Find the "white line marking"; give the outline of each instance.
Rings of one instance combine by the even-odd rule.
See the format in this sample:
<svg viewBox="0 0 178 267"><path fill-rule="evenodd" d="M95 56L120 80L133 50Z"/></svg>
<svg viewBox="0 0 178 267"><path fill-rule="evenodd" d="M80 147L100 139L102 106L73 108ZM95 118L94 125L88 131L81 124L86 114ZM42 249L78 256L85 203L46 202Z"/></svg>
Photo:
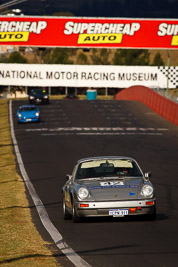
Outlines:
<svg viewBox="0 0 178 267"><path fill-rule="evenodd" d="M135 133L133 132L134 133L129 132L131 133L121 132L119 133L75 133L78 135L162 135L162 133Z"/></svg>
<svg viewBox="0 0 178 267"><path fill-rule="evenodd" d="M43 133L40 135L44 136L48 136L61 135L65 136L70 135L70 136L73 135L81 135L79 136L83 135L88 136L86 135L95 136L99 136L104 135L102 136L106 135L104 136L108 135L107 136L111 135L109 136L125 135L144 135L159 136L164 135L161 133L140 133L142 132L138 133L128 133L124 132L116 133L103 133L99 132L95 133L89 132L87 133L61 133L55 134L45 133L47 134Z"/></svg>
<svg viewBox="0 0 178 267"><path fill-rule="evenodd" d="M50 133L46 133L48 134L40 134L43 136L57 136L59 134L52 133L54 134Z"/></svg>
<svg viewBox="0 0 178 267"><path fill-rule="evenodd" d="M68 135L67 134L68 131L68 134L79 134L83 135L87 134L94 135L98 134L105 135L113 135L126 134L124 135L133 134L138 135L142 134L149 135L161 135L163 134L159 132L167 131L169 129L163 128L146 128L128 127L60 127L56 128L46 128L26 129L27 132L60 132L60 134Z"/></svg>
<svg viewBox="0 0 178 267"><path fill-rule="evenodd" d="M156 130L161 131L168 131L168 128L159 128Z"/></svg>
<svg viewBox="0 0 178 267"><path fill-rule="evenodd" d="M79 256L64 240L62 236L55 227L52 223L44 206L42 202L38 196L34 187L29 178L24 166L22 158L20 153L15 135L14 128L14 126L12 118L12 102L10 99L9 108L9 113L10 127L12 139L14 146L15 152L20 169L23 179L26 185L31 196L38 213L42 223L48 232L58 248L59 248L74 265L78 267L91 267L91 265L90 265Z"/></svg>

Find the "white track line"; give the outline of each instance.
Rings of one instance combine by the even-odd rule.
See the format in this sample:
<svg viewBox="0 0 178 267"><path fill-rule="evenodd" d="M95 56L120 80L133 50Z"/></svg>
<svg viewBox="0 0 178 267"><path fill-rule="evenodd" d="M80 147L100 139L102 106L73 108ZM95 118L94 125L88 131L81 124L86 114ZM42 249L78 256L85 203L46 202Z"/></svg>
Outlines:
<svg viewBox="0 0 178 267"><path fill-rule="evenodd" d="M56 128L45 128L27 129L24 131L29 132L42 132L41 135L43 136L56 135L88 135L92 136L103 135L144 135L158 136L163 135L161 132L169 130L166 128L150 128L130 127L60 127ZM47 133L43 133L43 132L46 132Z"/></svg>
<svg viewBox="0 0 178 267"><path fill-rule="evenodd" d="M9 113L10 127L12 139L14 146L15 152L20 169L23 179L26 185L31 196L38 213L42 223L48 232L58 248L62 251L62 252L75 266L80 267L92 267L80 257L67 243L65 243L62 236L55 227L52 223L44 206L42 202L38 196L34 187L29 178L24 166L23 162L18 146L17 141L15 136L14 127L12 116L12 101L10 101L9 104Z"/></svg>
<svg viewBox="0 0 178 267"><path fill-rule="evenodd" d="M112 136L129 135L134 135L155 136L161 136L164 134L160 133L127 133L123 132L125 133L120 132L122 133L43 133L40 135L45 136L58 136L56 135L69 136L73 135L78 136Z"/></svg>
<svg viewBox="0 0 178 267"><path fill-rule="evenodd" d="M150 128L132 127L60 127L56 128L41 128L31 129L27 129L24 131L31 132L41 131L58 132L88 132L86 131L93 132L110 132L108 131L115 132L132 132L136 133L143 132L149 132L164 131L168 131L168 129L166 128Z"/></svg>

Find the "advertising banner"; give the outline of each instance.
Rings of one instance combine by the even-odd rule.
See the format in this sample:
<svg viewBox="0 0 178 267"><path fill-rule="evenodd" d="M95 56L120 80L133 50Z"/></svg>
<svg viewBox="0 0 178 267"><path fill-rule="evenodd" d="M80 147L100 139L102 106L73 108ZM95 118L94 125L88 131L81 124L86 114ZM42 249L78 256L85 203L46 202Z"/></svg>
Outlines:
<svg viewBox="0 0 178 267"><path fill-rule="evenodd" d="M106 48L133 48L178 49L178 19L153 19L109 18L89 18L67 17L14 17L0 16L0 45L32 46L45 47L65 47L90 48L95 47Z"/></svg>
<svg viewBox="0 0 178 267"><path fill-rule="evenodd" d="M108 88L125 88L136 85L141 85L153 88L167 88L167 81L169 84L169 88L174 88L178 87L178 67L169 67L169 81L167 80L168 71L168 67L140 66L122 66L100 65L68 65L26 64L0 64L0 85L21 86L30 86L53 87L83 87Z"/></svg>

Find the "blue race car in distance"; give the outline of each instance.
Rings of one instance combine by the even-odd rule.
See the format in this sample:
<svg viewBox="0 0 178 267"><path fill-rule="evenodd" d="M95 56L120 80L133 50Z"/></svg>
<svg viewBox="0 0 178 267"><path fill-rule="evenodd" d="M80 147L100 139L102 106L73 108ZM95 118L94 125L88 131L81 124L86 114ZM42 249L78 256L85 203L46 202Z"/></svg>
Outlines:
<svg viewBox="0 0 178 267"><path fill-rule="evenodd" d="M16 115L18 122L19 123L24 122L22 123L29 122L39 122L40 120L40 112L38 108L34 105L21 105L18 109Z"/></svg>

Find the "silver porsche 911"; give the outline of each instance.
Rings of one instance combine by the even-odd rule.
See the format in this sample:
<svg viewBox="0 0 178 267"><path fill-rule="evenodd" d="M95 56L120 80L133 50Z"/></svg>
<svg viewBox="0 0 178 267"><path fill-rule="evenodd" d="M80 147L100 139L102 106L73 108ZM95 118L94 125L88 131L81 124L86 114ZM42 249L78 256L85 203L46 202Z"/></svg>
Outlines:
<svg viewBox="0 0 178 267"><path fill-rule="evenodd" d="M78 222L83 217L107 216L118 217L122 217L132 215L148 215L151 219L155 219L156 213L156 200L153 186L149 179L151 173L149 172L144 174L138 164L133 158L117 156L104 156L100 157L92 157L78 160L73 170L72 175L66 175L67 180L62 189L63 199L63 204L64 220L73 218L73 222Z"/></svg>

